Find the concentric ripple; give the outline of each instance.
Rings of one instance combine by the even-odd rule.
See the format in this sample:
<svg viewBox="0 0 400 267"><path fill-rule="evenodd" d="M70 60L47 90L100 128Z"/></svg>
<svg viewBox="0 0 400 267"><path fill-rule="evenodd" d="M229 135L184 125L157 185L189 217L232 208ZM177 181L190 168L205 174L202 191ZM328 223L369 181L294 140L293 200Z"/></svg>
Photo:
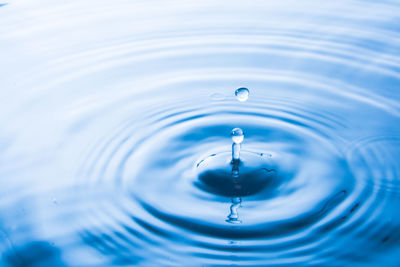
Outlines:
<svg viewBox="0 0 400 267"><path fill-rule="evenodd" d="M159 1L73 1L58 3L43 0L33 3L24 0L17 3L0 3L0 50L5 51L0 68L0 87L4 88L0 119L5 127L0 136L0 195L0 265L95 266L129 265L162 266L398 266L400 249L400 162L400 96L397 89L400 85L400 34L398 26L400 5L389 1L343 1L327 2L286 0L277 4L269 1L231 2L202 1L197 3L173 1L167 6ZM239 127L244 132L239 161L232 161L232 129Z"/></svg>
<svg viewBox="0 0 400 267"><path fill-rule="evenodd" d="M171 263L188 264L191 257L206 264L224 264L231 261L239 264L264 265L290 262L305 264L310 262L325 263L332 261L332 255L339 256L340 261L368 262L368 258L383 244L377 241L371 242L363 232L369 223L358 221L374 217L370 205L386 206L387 200L378 198L371 202L371 189L365 178L359 175L347 142L344 138L348 127L346 118L335 118L329 105L324 101L324 109L318 108L316 102L312 108L294 99L262 98L249 100L246 104L238 103L232 96L230 100L206 101L202 104L178 102L166 111L164 106L149 113L142 128L151 128L150 132L137 131L137 121L131 120L122 127L101 147L92 161L88 160L91 171L84 176L97 179L89 184L96 184L118 195L118 201L113 201L113 205L102 211L101 217L106 217L110 210L121 212L111 218L115 233L107 233L115 244L126 249L127 255L112 252L118 260L129 256L139 260L145 251L154 257L141 259L148 262L167 260ZM246 129L246 137L243 143L242 160L243 179L240 185L244 190L234 190L235 185L228 179L231 168L231 150L230 130L236 126ZM368 243L369 249L360 250L356 248L344 251L341 243L355 238L361 244ZM342 104L349 107L353 104L374 108L351 98L336 95ZM86 240L95 236L100 240L103 233L97 231L91 232L89 227L83 235ZM230 224L228 219L232 212L236 213L239 223ZM111 249L107 243L99 242L102 250ZM335 92L320 92L320 97L324 98ZM257 82L269 83L268 79ZM302 84L294 84L298 89ZM377 183L370 179L371 184ZM377 227L376 231L384 229Z"/></svg>

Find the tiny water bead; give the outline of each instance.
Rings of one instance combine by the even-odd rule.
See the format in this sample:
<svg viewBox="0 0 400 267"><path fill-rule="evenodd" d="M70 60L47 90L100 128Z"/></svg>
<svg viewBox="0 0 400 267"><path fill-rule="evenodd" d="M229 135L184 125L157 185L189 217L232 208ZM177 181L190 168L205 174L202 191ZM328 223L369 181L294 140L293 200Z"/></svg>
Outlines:
<svg viewBox="0 0 400 267"><path fill-rule="evenodd" d="M249 96L249 90L247 88L243 87L240 88L239 88L235 91L235 95L238 101L243 102L247 101L247 100Z"/></svg>

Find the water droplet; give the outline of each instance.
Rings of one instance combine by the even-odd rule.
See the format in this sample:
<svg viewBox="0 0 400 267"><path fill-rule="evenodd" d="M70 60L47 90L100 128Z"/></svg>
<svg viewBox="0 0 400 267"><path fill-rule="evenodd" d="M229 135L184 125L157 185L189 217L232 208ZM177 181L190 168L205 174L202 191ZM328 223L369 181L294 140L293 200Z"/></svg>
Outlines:
<svg viewBox="0 0 400 267"><path fill-rule="evenodd" d="M242 88L238 88L235 92L235 95L238 101L243 102L247 101L249 94L249 90L247 88L243 87L240 87Z"/></svg>
<svg viewBox="0 0 400 267"><path fill-rule="evenodd" d="M231 133L232 139L233 142L237 144L243 143L242 142L244 139L244 134L242 130L243 129L238 128L234 128Z"/></svg>

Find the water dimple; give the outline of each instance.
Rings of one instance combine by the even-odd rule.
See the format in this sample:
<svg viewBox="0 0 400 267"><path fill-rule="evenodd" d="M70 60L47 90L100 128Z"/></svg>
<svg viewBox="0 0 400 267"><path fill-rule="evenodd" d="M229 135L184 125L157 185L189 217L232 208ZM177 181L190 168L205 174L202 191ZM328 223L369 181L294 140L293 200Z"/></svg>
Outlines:
<svg viewBox="0 0 400 267"><path fill-rule="evenodd" d="M225 100L225 95L221 93L213 93L209 95L209 98L213 101L221 101Z"/></svg>
<svg viewBox="0 0 400 267"><path fill-rule="evenodd" d="M201 161L197 166L198 177L194 185L203 191L216 195L235 198L235 197L252 196L256 198L267 198L272 197L282 181L277 175L271 162L267 159L259 156L258 154L245 151L242 154L240 161L233 161L229 163L229 153L220 153L213 157L208 157Z"/></svg>
<svg viewBox="0 0 400 267"><path fill-rule="evenodd" d="M236 89L235 94L235 95L238 101L243 102L247 101L247 100L249 96L249 92L248 88L243 87Z"/></svg>

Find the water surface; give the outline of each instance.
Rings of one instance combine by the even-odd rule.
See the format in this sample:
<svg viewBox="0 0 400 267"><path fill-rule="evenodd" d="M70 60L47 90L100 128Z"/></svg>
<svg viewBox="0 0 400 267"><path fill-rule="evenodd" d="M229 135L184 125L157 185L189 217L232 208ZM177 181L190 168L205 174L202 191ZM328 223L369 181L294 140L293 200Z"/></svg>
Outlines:
<svg viewBox="0 0 400 267"><path fill-rule="evenodd" d="M0 265L9 266L225 266L399 266L400 240L400 127L400 4L395 1L225 1L125 1L33 1L21 0L0 4L0 178ZM245 136L241 145L240 162L236 165L231 162L231 129L242 128ZM250 91L247 101L237 101L235 90L244 87ZM238 174L238 180L231 180L231 174Z"/></svg>

